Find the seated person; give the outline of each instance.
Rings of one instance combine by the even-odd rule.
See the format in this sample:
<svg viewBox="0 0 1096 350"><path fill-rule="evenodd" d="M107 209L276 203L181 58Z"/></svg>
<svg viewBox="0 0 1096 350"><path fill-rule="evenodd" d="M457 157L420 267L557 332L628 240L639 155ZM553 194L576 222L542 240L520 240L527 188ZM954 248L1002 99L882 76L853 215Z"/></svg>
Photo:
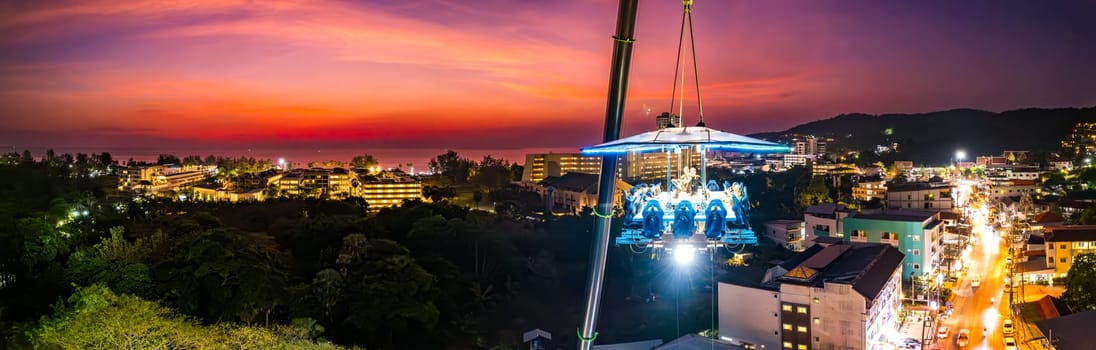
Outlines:
<svg viewBox="0 0 1096 350"><path fill-rule="evenodd" d="M709 180L706 187L707 187L708 191L713 192L717 192L721 190L718 184L715 180Z"/></svg>

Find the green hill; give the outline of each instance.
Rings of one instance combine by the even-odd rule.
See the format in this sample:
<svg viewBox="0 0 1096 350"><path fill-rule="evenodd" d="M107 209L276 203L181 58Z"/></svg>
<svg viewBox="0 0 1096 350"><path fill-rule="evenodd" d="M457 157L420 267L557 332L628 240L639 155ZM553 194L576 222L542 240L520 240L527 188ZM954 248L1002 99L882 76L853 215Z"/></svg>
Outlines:
<svg viewBox="0 0 1096 350"><path fill-rule="evenodd" d="M962 109L914 114L894 114L872 115L856 113L843 115L799 125L782 132L759 133L752 136L770 139L785 139L793 135L812 135L834 139L829 146L831 151L875 150L876 145L899 144L898 153L890 155L896 159L903 159L926 163L940 163L949 161L956 149L966 150L970 161L977 155L999 154L1005 150L1029 150L1035 152L1052 152L1060 150L1060 141L1067 137L1078 122L1096 122L1096 107L1081 108L1058 108L1050 109L1032 108L1007 111L998 113L971 109Z"/></svg>

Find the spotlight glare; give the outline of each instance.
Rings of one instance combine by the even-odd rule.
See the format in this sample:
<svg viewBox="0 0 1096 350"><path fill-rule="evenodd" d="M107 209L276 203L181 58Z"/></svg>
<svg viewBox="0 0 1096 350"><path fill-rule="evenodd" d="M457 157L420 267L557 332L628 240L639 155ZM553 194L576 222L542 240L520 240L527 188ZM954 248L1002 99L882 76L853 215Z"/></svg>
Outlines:
<svg viewBox="0 0 1096 350"><path fill-rule="evenodd" d="M673 251L673 255L674 261L676 265L681 266L689 265L694 259L695 253L695 249L688 245L678 245Z"/></svg>

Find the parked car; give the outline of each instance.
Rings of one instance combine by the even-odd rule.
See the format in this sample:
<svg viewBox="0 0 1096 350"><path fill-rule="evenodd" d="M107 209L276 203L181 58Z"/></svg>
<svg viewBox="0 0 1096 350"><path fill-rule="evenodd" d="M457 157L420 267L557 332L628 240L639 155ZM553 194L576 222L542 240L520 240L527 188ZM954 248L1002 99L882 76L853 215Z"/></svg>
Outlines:
<svg viewBox="0 0 1096 350"><path fill-rule="evenodd" d="M976 275L972 275L971 283L971 287L974 288L978 288L980 285L980 281L981 277L979 275L975 274Z"/></svg>
<svg viewBox="0 0 1096 350"><path fill-rule="evenodd" d="M1005 319L1003 323L1003 327L1002 330L1004 334L1008 335L1013 333L1014 332L1014 328L1013 321L1010 319Z"/></svg>
<svg viewBox="0 0 1096 350"><path fill-rule="evenodd" d="M903 347L907 349L918 349L921 347L921 343L919 340L912 338L906 338L903 342Z"/></svg>
<svg viewBox="0 0 1096 350"><path fill-rule="evenodd" d="M1008 336L1004 338L1004 349L1007 350L1017 350L1017 344L1014 338L1015 337Z"/></svg>
<svg viewBox="0 0 1096 350"><path fill-rule="evenodd" d="M970 342L969 331L968 329L961 329L958 334L956 340L958 346L960 347L964 347L968 346Z"/></svg>
<svg viewBox="0 0 1096 350"><path fill-rule="evenodd" d="M941 339L947 338L950 331L950 328L946 326L940 326L937 333L937 337Z"/></svg>

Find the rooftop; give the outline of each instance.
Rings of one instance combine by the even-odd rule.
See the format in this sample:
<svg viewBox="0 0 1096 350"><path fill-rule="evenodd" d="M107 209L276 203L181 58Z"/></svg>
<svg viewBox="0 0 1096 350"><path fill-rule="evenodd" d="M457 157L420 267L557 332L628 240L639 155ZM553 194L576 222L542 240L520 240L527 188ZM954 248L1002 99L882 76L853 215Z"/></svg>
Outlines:
<svg viewBox="0 0 1096 350"><path fill-rule="evenodd" d="M1065 226L1046 226L1044 229L1044 237L1047 242L1064 242L1087 241L1096 241L1096 225L1067 225Z"/></svg>
<svg viewBox="0 0 1096 350"><path fill-rule="evenodd" d="M744 348L718 339L712 339L704 337L694 333L689 333L662 345L653 348L652 350L739 350Z"/></svg>
<svg viewBox="0 0 1096 350"><path fill-rule="evenodd" d="M852 285L853 289L869 300L873 300L882 289L893 274L901 265L904 255L890 244L879 244L851 243L831 245L815 252L793 269L810 270L814 272L811 277L804 279L790 276L792 269L786 277L779 278L781 282L785 283L823 287L825 283L839 283Z"/></svg>
<svg viewBox="0 0 1096 350"><path fill-rule="evenodd" d="M941 220L953 220L958 221L963 216L959 213L954 211L939 211Z"/></svg>
<svg viewBox="0 0 1096 350"><path fill-rule="evenodd" d="M922 222L934 217L937 213L933 212L910 210L884 210L880 211L864 211L850 215L850 218L855 218L872 220L895 221Z"/></svg>
<svg viewBox="0 0 1096 350"><path fill-rule="evenodd" d="M803 224L804 221L800 220L783 219L780 219L776 220L772 220L765 223L767 225L776 225L797 226Z"/></svg>
<svg viewBox="0 0 1096 350"><path fill-rule="evenodd" d="M1037 215L1033 219L1033 223L1045 224L1046 223L1061 223L1066 220L1060 215L1056 213L1048 211Z"/></svg>
<svg viewBox="0 0 1096 350"><path fill-rule="evenodd" d="M1028 241L1027 242L1029 245L1034 244L1045 244L1045 240L1044 236L1035 234L1033 234L1028 237Z"/></svg>
<svg viewBox="0 0 1096 350"><path fill-rule="evenodd" d="M599 176L598 174L590 174L574 172L570 172L561 176L550 176L541 181L541 184L563 190L578 192L596 193Z"/></svg>
<svg viewBox="0 0 1096 350"><path fill-rule="evenodd" d="M949 189L951 184L944 182L919 182L897 183L887 183L887 189L888 193L901 192L919 191L937 189Z"/></svg>
<svg viewBox="0 0 1096 350"><path fill-rule="evenodd" d="M1078 349L1091 349L1092 333L1092 326L1096 321L1096 310L1088 311L1034 322L1044 335L1052 336L1051 340L1057 349L1061 350Z"/></svg>
<svg viewBox="0 0 1096 350"><path fill-rule="evenodd" d="M845 205L832 203L822 203L818 204L812 205L806 209L805 213L810 214L814 216L820 216L833 217L836 212L846 212L850 210Z"/></svg>
<svg viewBox="0 0 1096 350"><path fill-rule="evenodd" d="M737 269L721 278L722 282L762 289L777 290L780 284L802 285L823 288L826 283L849 284L860 294L871 301L875 298L901 264L905 255L889 244L870 243L842 242L824 246L817 244L793 256L781 264L768 270L758 267ZM766 283L765 278L772 278L777 283ZM771 271L780 276L768 276Z"/></svg>

